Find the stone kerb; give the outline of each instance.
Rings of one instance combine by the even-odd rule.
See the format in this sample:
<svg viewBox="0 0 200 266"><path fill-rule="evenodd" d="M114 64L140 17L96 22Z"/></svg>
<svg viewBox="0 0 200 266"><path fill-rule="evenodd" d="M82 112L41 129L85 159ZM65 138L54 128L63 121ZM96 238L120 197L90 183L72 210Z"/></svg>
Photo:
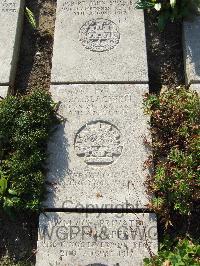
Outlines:
<svg viewBox="0 0 200 266"><path fill-rule="evenodd" d="M183 38L184 56L186 81L188 85L196 83L200 83L200 16L196 16L192 21L185 21L183 24Z"/></svg>
<svg viewBox="0 0 200 266"><path fill-rule="evenodd" d="M24 0L1 0L0 5L0 26L1 24L0 33L0 61L1 65L0 72L0 85L13 85L15 77L16 67L18 57L20 42L20 38L22 30L23 15L24 11Z"/></svg>

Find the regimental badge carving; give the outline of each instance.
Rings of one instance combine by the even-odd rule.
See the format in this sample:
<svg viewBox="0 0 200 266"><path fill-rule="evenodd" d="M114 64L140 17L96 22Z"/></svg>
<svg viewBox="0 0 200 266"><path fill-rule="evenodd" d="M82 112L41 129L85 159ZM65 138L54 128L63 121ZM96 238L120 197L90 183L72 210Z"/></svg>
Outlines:
<svg viewBox="0 0 200 266"><path fill-rule="evenodd" d="M90 50L94 52L101 52L108 51L112 49L119 43L120 39L120 35L119 30L116 24L110 20L106 19L98 18L100 19L93 19L88 21L81 27L79 35L79 39L85 48Z"/></svg>
<svg viewBox="0 0 200 266"><path fill-rule="evenodd" d="M96 121L89 123L84 126L80 129L76 135L75 139L75 143L74 143L77 156L82 157L86 164L91 165L107 165L111 164L121 155L123 147L121 141L121 135L119 130L113 125L107 122L103 121Z"/></svg>

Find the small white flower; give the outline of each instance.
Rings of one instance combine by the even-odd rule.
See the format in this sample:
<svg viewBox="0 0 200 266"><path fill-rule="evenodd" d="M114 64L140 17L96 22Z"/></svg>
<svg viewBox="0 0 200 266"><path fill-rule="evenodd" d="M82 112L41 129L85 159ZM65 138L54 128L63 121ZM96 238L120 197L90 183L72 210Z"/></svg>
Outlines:
<svg viewBox="0 0 200 266"><path fill-rule="evenodd" d="M161 7L161 3L156 3L154 7L157 11L160 11L162 6Z"/></svg>
<svg viewBox="0 0 200 266"><path fill-rule="evenodd" d="M174 8L176 4L176 0L170 0L170 4L172 8Z"/></svg>

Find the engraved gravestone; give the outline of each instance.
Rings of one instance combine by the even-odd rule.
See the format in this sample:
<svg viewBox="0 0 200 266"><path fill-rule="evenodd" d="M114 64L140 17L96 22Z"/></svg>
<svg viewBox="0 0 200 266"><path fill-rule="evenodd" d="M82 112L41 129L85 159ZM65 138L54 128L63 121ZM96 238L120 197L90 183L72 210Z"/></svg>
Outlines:
<svg viewBox="0 0 200 266"><path fill-rule="evenodd" d="M56 24L55 28L54 45L52 75L52 83L87 82L114 82L148 82L146 46L143 12L135 9L135 0L109 0L105 1L93 0L82 1L78 0L58 0L57 5Z"/></svg>
<svg viewBox="0 0 200 266"><path fill-rule="evenodd" d="M100 213L62 213L56 212L54 213L45 213L40 216L40 222L38 238L36 266L96 266L143 266L143 257L149 257L157 252L158 245L157 238L157 226L155 214L114 213L110 214Z"/></svg>
<svg viewBox="0 0 200 266"><path fill-rule="evenodd" d="M115 208L145 208L149 201L149 197L146 191L144 183L149 170L144 168L144 164L151 152L147 148L144 143L144 139L149 139L148 123L148 119L143 112L143 95L148 92L148 85L108 84L87 84L77 85L56 85L51 87L51 91L54 101L61 103L59 109L60 115L67 121L60 126L49 144L49 150L50 156L48 168L48 190L47 199L44 205L50 208L92 208L96 209L100 208L104 209Z"/></svg>
<svg viewBox="0 0 200 266"><path fill-rule="evenodd" d="M7 85L12 85L14 81L15 76L15 72L18 55L19 49L20 34L22 29L23 13L24 0L0 0L0 26L1 24L0 31L0 61L1 65L0 72L0 84Z"/></svg>

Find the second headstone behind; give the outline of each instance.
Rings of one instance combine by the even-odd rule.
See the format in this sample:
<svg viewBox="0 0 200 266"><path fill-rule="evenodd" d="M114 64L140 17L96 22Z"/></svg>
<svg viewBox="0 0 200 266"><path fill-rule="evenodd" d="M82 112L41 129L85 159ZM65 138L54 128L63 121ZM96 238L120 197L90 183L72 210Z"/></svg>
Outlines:
<svg viewBox="0 0 200 266"><path fill-rule="evenodd" d="M90 0L86 1L72 0L67 1L63 0L57 0L57 8L55 34L53 59L52 78L52 83L79 83L86 82L90 83L95 81L108 83L113 82L117 83L121 82L148 83L148 78L146 44L144 21L143 12L135 9L135 1L123 0L112 0L108 1Z"/></svg>

